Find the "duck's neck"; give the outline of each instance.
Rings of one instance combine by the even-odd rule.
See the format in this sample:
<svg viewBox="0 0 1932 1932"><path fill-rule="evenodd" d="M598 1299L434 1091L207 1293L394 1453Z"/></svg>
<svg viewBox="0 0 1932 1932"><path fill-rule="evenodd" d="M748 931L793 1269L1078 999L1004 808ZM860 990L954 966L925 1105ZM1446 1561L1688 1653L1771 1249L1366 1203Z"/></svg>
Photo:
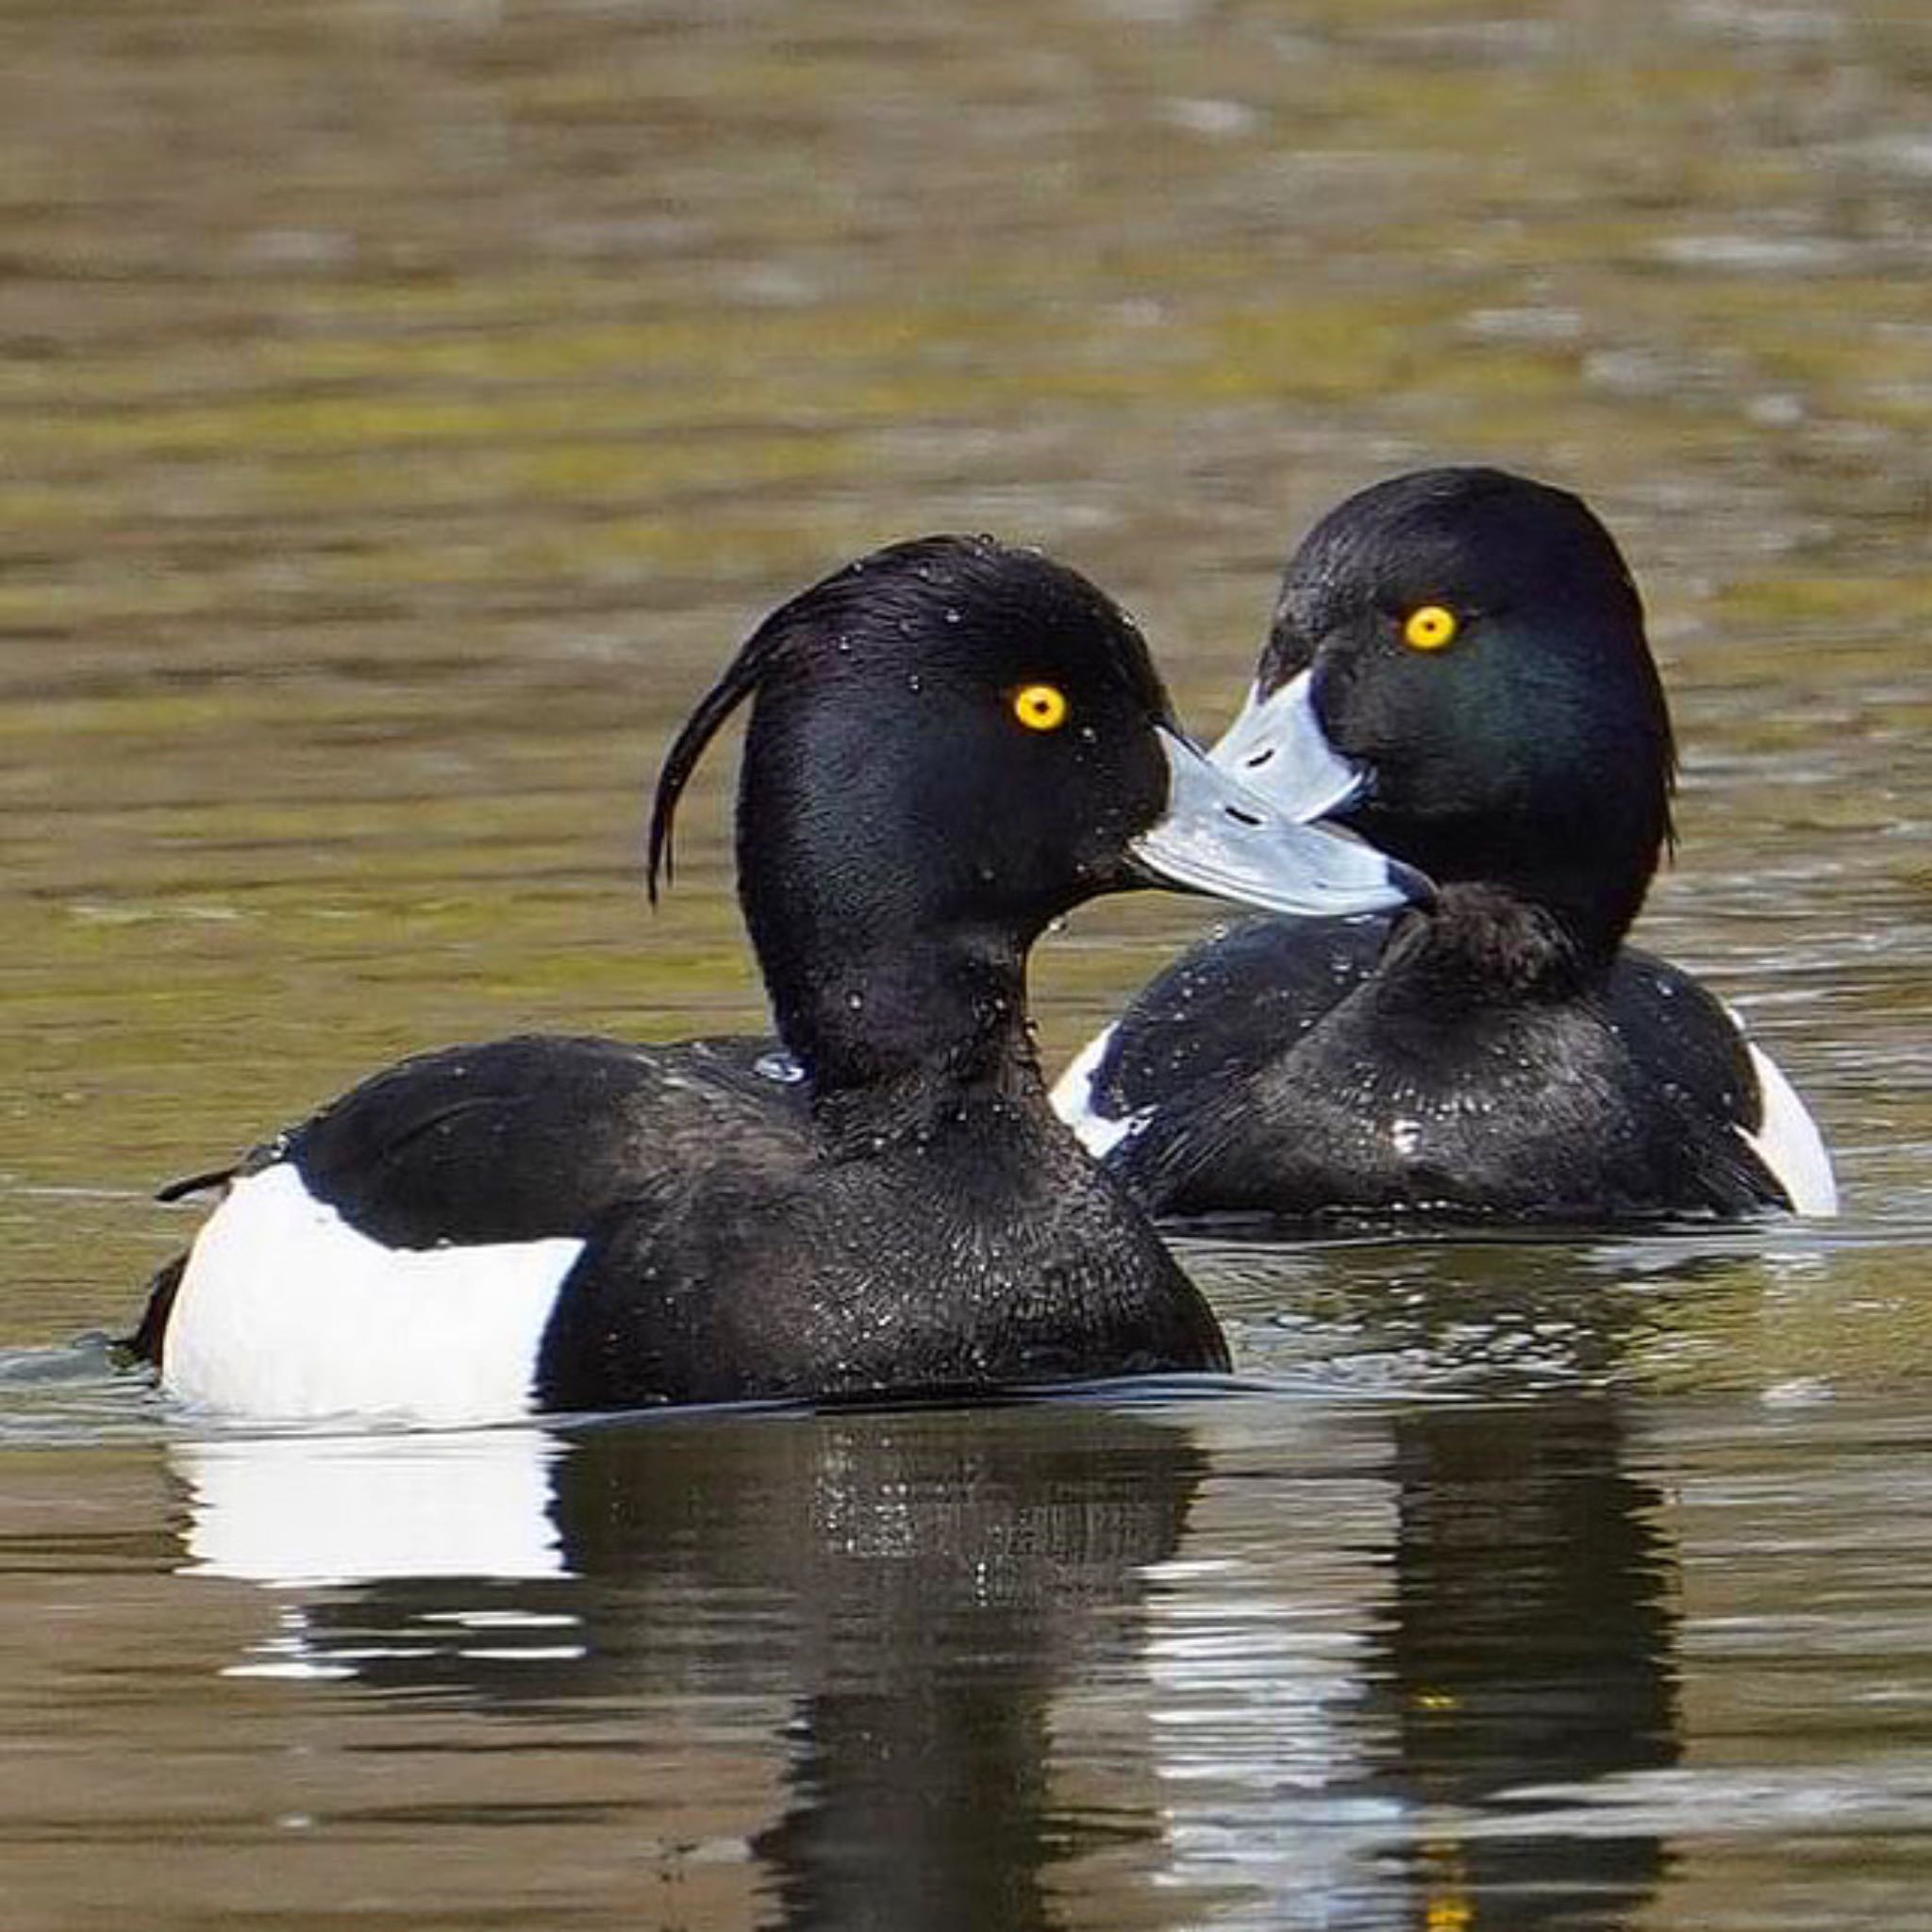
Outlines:
<svg viewBox="0 0 1932 1932"><path fill-rule="evenodd" d="M943 1111L978 1093L1011 1099L1044 1093L1035 1045L1025 1019L1024 951L1008 941L954 935L942 940L908 937L890 945L841 946L805 959L764 960L779 1036L808 1073L815 1110L825 1123L911 1117Z"/></svg>
<svg viewBox="0 0 1932 1932"><path fill-rule="evenodd" d="M1415 944L1418 927L1430 934L1427 949L1448 977L1466 973L1476 987L1561 990L1598 979L1609 970L1646 896L1668 830L1667 792L1662 780L1631 802L1607 794L1582 798L1567 817L1521 809L1425 819L1409 813L1384 813L1372 803L1349 821L1366 839L1424 872L1439 888L1436 905L1397 923Z"/></svg>
<svg viewBox="0 0 1932 1932"><path fill-rule="evenodd" d="M1470 881L1442 884L1433 906L1400 917L1391 931L1388 958L1407 984L1425 989L1432 997L1466 1002L1573 997L1604 978L1613 963L1623 936L1622 922L1601 923L1574 916L1547 902L1493 883Z"/></svg>
<svg viewBox="0 0 1932 1932"><path fill-rule="evenodd" d="M933 788L902 743L885 741L872 758L858 758L823 716L767 709L753 713L741 782L737 841L741 902L782 1041L806 1071L816 1109L862 1115L872 1094L885 1107L910 1091L929 1091L937 1107L948 1093L1041 1084L1025 1021L1025 964L1029 946L1057 907L991 866L969 867L951 826L925 794ZM835 770L843 781L828 798L825 774Z"/></svg>

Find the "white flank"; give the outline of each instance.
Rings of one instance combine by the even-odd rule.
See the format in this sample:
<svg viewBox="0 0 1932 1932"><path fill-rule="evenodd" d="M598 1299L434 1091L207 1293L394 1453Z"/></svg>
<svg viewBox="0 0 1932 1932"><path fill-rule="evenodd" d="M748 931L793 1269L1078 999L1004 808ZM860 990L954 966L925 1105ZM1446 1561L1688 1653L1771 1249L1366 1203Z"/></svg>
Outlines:
<svg viewBox="0 0 1932 1932"><path fill-rule="evenodd" d="M236 1183L194 1241L163 1341L162 1386L185 1402L211 1411L268 1420L380 1417L447 1425L508 1420L529 1413L539 1344L560 1287L584 1244L568 1238L428 1250L391 1249L350 1227L334 1208L308 1196L294 1167L283 1162Z"/></svg>
<svg viewBox="0 0 1932 1932"><path fill-rule="evenodd" d="M1838 1213L1839 1198L1831 1159L1816 1123L1785 1075L1766 1053L1747 1040L1745 1043L1757 1081L1761 1101L1761 1123L1756 1134L1740 1127L1741 1136L1784 1189L1796 1213L1827 1218Z"/></svg>
<svg viewBox="0 0 1932 1932"><path fill-rule="evenodd" d="M1094 1104L1093 1078L1112 1041L1117 1027L1109 1025L1080 1050L1050 1091L1051 1105L1093 1158L1103 1160L1113 1148L1143 1128L1152 1118L1152 1108L1118 1118L1101 1113Z"/></svg>

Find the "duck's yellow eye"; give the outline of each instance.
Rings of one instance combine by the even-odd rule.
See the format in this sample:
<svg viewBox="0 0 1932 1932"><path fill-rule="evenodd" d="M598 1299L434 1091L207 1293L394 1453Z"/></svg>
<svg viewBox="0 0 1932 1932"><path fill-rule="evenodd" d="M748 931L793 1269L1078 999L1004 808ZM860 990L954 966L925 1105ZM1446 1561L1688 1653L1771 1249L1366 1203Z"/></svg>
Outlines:
<svg viewBox="0 0 1932 1932"><path fill-rule="evenodd" d="M1403 632L1405 642L1411 647L1423 651L1434 651L1445 647L1456 638L1459 626L1456 615L1446 608L1435 604L1417 608L1406 620Z"/></svg>
<svg viewBox="0 0 1932 1932"><path fill-rule="evenodd" d="M1034 683L1020 688L1011 695L1011 711L1021 724L1031 730L1044 732L1056 730L1065 723L1069 713L1069 704L1064 694L1056 685Z"/></svg>

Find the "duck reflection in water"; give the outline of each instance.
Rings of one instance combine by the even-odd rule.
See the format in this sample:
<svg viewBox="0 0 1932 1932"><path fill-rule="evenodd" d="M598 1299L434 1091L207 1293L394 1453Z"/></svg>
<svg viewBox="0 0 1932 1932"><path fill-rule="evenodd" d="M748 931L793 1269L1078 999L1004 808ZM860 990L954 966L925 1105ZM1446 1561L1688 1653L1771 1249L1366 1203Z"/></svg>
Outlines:
<svg viewBox="0 0 1932 1932"><path fill-rule="evenodd" d="M353 1679L377 1691L461 1690L469 1706L546 1725L575 1709L607 1743L613 1713L627 1733L615 1774L642 1837L672 1822L655 1855L675 1864L698 1836L752 1856L762 1899L750 1923L853 1927L1042 1927L1055 1923L1042 1874L1090 1848L1054 1773L1048 1721L1059 1690L1137 1682L1148 1571L1174 1555L1206 1462L1184 1426L1131 1410L1065 1403L986 1409L671 1418L597 1429L353 1438L214 1439L175 1451L188 1493L189 1569L301 1590L275 1635L239 1667L257 1675ZM441 1525L410 1557L381 1521L411 1490ZM1151 1794L1134 1818L1108 1821L1108 1845L1139 1834L1158 1854L1159 1816ZM662 1801L640 1792L640 1753L663 1762ZM708 1789L708 1767L733 1762Z"/></svg>
<svg viewBox="0 0 1932 1932"><path fill-rule="evenodd" d="M1658 1524L1662 1495L1624 1468L1624 1423L1613 1398L1581 1391L1530 1403L1421 1407L1396 1418L1392 1441L1398 1516L1393 1603L1382 1639L1387 1673L1382 1690L1401 1742L1387 1779L1426 1817L1486 1814L1480 1832L1460 1835L1453 1824L1424 1835L1411 1857L1424 1924L1623 1927L1665 1874L1665 1852L1655 1835L1578 1829L1575 1807L1601 1799L1601 1781L1674 1764L1679 1749L1673 1657L1676 1633L1671 1552ZM1484 1903L1476 1918L1458 1915L1474 1899Z"/></svg>
<svg viewBox="0 0 1932 1932"><path fill-rule="evenodd" d="M378 1701L335 1707L337 1727L373 1710L454 1709L467 1745L416 1739L416 1761L456 1808L543 1803L593 1817L683 1901L668 1924L1001 1928L1135 1923L1313 1925L1624 1925L1665 1871L1656 1837L1604 1829L1600 1803L1620 1777L1675 1760L1671 1563L1655 1488L1626 1472L1624 1417L1610 1397L1574 1391L1514 1405L1422 1401L1343 1410L1257 1394L1171 1409L1057 1402L977 1410L689 1416L602 1428L349 1438L218 1439L177 1446L191 1570L281 1586L279 1626L235 1668L242 1675L350 1680ZM564 1743L574 1756L567 1799L526 1788L523 1761ZM353 1781L342 1806L371 1815Z"/></svg>

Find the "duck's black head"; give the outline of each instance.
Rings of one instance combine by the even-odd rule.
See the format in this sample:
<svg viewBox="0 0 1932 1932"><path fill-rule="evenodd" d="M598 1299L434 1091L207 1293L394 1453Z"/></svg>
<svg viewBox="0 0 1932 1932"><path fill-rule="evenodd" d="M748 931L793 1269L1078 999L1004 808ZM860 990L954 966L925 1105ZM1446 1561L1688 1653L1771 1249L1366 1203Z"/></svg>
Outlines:
<svg viewBox="0 0 1932 1932"><path fill-rule="evenodd" d="M1333 815L1443 884L1474 880L1498 886L1554 912L1587 954L1612 949L1637 913L1669 833L1674 757L1665 700L1647 644L1640 597L1612 538L1576 496L1498 470L1455 467L1404 475L1356 494L1318 523L1290 562L1250 706L1214 756L1285 807L1293 801L1271 783L1270 765L1311 724L1361 780L1355 799Z"/></svg>
<svg viewBox="0 0 1932 1932"><path fill-rule="evenodd" d="M937 537L894 545L857 561L784 605L760 625L674 744L659 782L651 835L651 880L667 865L676 798L705 745L737 703L753 700L737 808L740 892L783 1037L822 1084L862 1081L938 1056L969 1054L990 1031L1017 1027L1024 951L1051 920L1096 893L1159 881L1221 891L1287 909L1397 902L1406 892L1380 857L1286 821L1250 799L1181 738L1139 630L1095 586L1040 554L981 539Z"/></svg>

